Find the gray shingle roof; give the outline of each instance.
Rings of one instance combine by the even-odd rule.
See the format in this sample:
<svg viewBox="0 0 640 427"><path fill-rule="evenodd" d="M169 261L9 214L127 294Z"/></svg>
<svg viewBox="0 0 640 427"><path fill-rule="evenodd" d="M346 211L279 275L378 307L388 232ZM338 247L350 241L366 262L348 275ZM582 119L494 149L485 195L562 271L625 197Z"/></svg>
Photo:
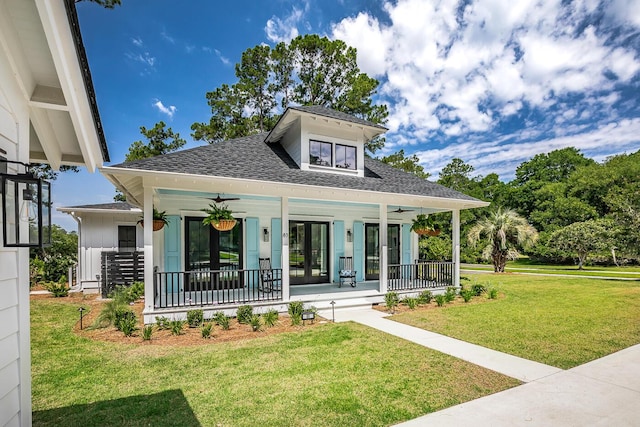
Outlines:
<svg viewBox="0 0 640 427"><path fill-rule="evenodd" d="M361 119L350 114L338 111L324 107L315 105L313 106L291 106L287 108L294 110L336 119L348 122L374 127L385 130L388 130L385 127L367 120Z"/></svg>
<svg viewBox="0 0 640 427"><path fill-rule="evenodd" d="M267 133L262 133L209 145L115 165L113 167L154 171L236 178L272 182L293 183L314 186L437 197L473 201L477 199L397 169L372 158L365 158L365 176L361 177L301 170L279 143L264 143Z"/></svg>
<svg viewBox="0 0 640 427"><path fill-rule="evenodd" d="M126 202L113 202L111 203L83 205L67 207L62 208L65 209L93 209L100 210L123 211L130 211L133 209L139 210L139 208Z"/></svg>

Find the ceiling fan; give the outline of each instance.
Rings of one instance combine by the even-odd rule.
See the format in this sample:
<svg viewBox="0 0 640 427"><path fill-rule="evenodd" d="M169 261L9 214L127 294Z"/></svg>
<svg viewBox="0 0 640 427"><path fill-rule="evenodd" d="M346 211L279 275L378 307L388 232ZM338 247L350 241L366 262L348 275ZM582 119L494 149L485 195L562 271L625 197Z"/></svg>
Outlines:
<svg viewBox="0 0 640 427"><path fill-rule="evenodd" d="M227 201L237 200L241 200L238 198L221 198L219 192L218 195L216 198L206 198L213 201L216 203L219 203Z"/></svg>
<svg viewBox="0 0 640 427"><path fill-rule="evenodd" d="M411 209L404 209L399 206L398 207L396 210L390 211L388 212L398 213L411 212L415 210Z"/></svg>

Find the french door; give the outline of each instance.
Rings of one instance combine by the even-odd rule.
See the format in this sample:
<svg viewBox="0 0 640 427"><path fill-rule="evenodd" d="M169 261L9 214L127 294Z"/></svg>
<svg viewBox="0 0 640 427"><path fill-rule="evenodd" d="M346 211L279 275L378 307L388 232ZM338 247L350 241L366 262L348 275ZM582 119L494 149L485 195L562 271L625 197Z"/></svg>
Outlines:
<svg viewBox="0 0 640 427"><path fill-rule="evenodd" d="M329 222L313 222L289 221L289 243L290 249L289 262L290 284L302 284L325 283L329 281L329 271L330 267L329 258Z"/></svg>
<svg viewBox="0 0 640 427"><path fill-rule="evenodd" d="M380 239L379 224L365 224L365 280L378 280L380 276ZM387 229L387 261L389 265L400 264L400 225L396 224L388 224Z"/></svg>

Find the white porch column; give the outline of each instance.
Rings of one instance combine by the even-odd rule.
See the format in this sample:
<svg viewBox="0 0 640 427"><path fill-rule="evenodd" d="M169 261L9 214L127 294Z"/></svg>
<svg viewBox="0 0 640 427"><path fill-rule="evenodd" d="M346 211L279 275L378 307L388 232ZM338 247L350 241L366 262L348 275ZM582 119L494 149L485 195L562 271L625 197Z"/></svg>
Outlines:
<svg viewBox="0 0 640 427"><path fill-rule="evenodd" d="M387 239L388 235L387 226L387 204L382 202L379 206L380 212L379 211L380 222L379 226L380 256L379 274L380 282L380 292L384 294L387 293L388 287L388 244Z"/></svg>
<svg viewBox="0 0 640 427"><path fill-rule="evenodd" d="M290 301L290 286L289 263L289 221L288 197L281 197L281 230L282 234L281 238L282 248L281 259L282 273L282 295L284 303Z"/></svg>
<svg viewBox="0 0 640 427"><path fill-rule="evenodd" d="M452 210L452 259L454 264L453 279L453 284L456 288L460 286L460 210Z"/></svg>
<svg viewBox="0 0 640 427"><path fill-rule="evenodd" d="M154 289L153 266L153 189L148 186L144 186L144 193L143 216L144 225L143 229L144 243L144 268L145 302L145 311L152 311L154 306Z"/></svg>

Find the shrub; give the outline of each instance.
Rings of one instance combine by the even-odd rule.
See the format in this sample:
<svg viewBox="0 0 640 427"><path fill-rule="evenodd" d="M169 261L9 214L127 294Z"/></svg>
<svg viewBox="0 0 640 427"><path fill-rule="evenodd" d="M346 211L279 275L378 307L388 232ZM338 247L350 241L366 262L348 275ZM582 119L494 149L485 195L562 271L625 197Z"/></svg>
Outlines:
<svg viewBox="0 0 640 427"><path fill-rule="evenodd" d="M253 307L249 305L243 305L238 307L236 316L237 318L238 323L245 324L249 324L252 318L253 314Z"/></svg>
<svg viewBox="0 0 640 427"><path fill-rule="evenodd" d="M104 303L101 311L94 322L91 328L105 328L112 325L115 325L116 317L116 313L119 311L127 308L127 306L118 300L112 299Z"/></svg>
<svg viewBox="0 0 640 427"><path fill-rule="evenodd" d="M43 282L45 275L45 261L36 256L35 258L30 259L30 288L39 283Z"/></svg>
<svg viewBox="0 0 640 427"><path fill-rule="evenodd" d="M170 321L170 328L171 334L176 336L180 335L184 332L182 332L184 326L186 322L182 320L174 320Z"/></svg>
<svg viewBox="0 0 640 427"><path fill-rule="evenodd" d="M207 339L211 338L213 323L209 322L202 324L201 332L202 338Z"/></svg>
<svg viewBox="0 0 640 427"><path fill-rule="evenodd" d="M425 290L421 292L422 293L418 296L418 300L419 304L428 304L432 301L433 297L433 296L432 292L428 290Z"/></svg>
<svg viewBox="0 0 640 427"><path fill-rule="evenodd" d="M416 308L418 304L418 299L414 297L406 297L405 299L404 297L403 303L407 305L412 310Z"/></svg>
<svg viewBox="0 0 640 427"><path fill-rule="evenodd" d="M489 299L497 299L498 295L498 289L493 287L489 289L488 290L487 295Z"/></svg>
<svg viewBox="0 0 640 427"><path fill-rule="evenodd" d="M465 302L469 302L475 294L471 289L463 289L460 291L460 295L464 301Z"/></svg>
<svg viewBox="0 0 640 427"><path fill-rule="evenodd" d="M187 322L190 328L194 328L198 327L202 325L204 320L204 313L202 309L194 309L196 310L191 310L187 311Z"/></svg>
<svg viewBox="0 0 640 427"><path fill-rule="evenodd" d="M279 315L276 309L270 309L265 313L262 315L264 323L267 327L273 327L276 323L278 319Z"/></svg>
<svg viewBox="0 0 640 427"><path fill-rule="evenodd" d="M225 312L217 311L212 318L213 321L224 330L228 330L230 327L230 318L223 313Z"/></svg>
<svg viewBox="0 0 640 427"><path fill-rule="evenodd" d="M302 313L304 310L304 305L302 301L293 301L288 304L288 313L291 319L291 325L300 325L302 322Z"/></svg>
<svg viewBox="0 0 640 427"><path fill-rule="evenodd" d="M471 286L471 291L473 292L474 296L480 296L487 291L486 286L482 284L476 283Z"/></svg>
<svg viewBox="0 0 640 427"><path fill-rule="evenodd" d="M398 294L395 292L388 292L385 296L385 304L387 308L387 310L393 313L399 302Z"/></svg>
<svg viewBox="0 0 640 427"><path fill-rule="evenodd" d="M445 303L446 302L446 298L444 294L438 294L434 298L438 307L442 307Z"/></svg>
<svg viewBox="0 0 640 427"><path fill-rule="evenodd" d="M123 309L121 308L116 311L114 326L120 331L123 332L125 336L131 336L136 329L137 320L134 312L127 308Z"/></svg>
<svg viewBox="0 0 640 427"><path fill-rule="evenodd" d="M153 325L145 325L142 330L142 336L143 340L147 341L151 340L153 331Z"/></svg>
<svg viewBox="0 0 640 427"><path fill-rule="evenodd" d="M162 330L166 330L170 329L170 319L164 316L156 316L155 318L158 329Z"/></svg>
<svg viewBox="0 0 640 427"><path fill-rule="evenodd" d="M261 316L257 314L253 314L249 320L249 324L254 332L257 332L261 330L262 326L262 321Z"/></svg>
<svg viewBox="0 0 640 427"><path fill-rule="evenodd" d="M129 302L133 302L135 301L144 295L144 282L137 281L139 282L133 282L128 288L129 297L131 301Z"/></svg>
<svg viewBox="0 0 640 427"><path fill-rule="evenodd" d="M64 297L68 296L69 292L69 290L66 284L67 283L46 282L44 285L45 289L52 293L53 297Z"/></svg>
<svg viewBox="0 0 640 427"><path fill-rule="evenodd" d="M455 300L456 294L456 289L452 287L448 287L446 290L444 295L445 299L446 302L449 303Z"/></svg>

